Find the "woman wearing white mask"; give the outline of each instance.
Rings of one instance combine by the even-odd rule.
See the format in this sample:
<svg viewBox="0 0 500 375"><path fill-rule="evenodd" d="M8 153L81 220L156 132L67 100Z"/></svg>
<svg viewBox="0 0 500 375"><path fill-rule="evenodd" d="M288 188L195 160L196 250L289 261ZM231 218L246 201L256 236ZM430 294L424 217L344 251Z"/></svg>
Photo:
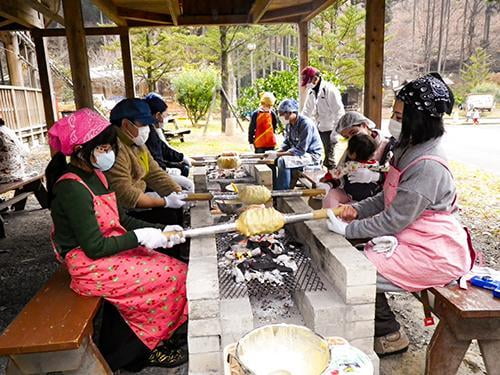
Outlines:
<svg viewBox="0 0 500 375"><path fill-rule="evenodd" d="M340 220L329 211L328 229L349 239L373 238L364 248L364 253L375 266L378 272L375 323L375 351L383 356L406 350L409 342L390 308L383 292L396 290L414 292L437 286L443 286L458 279L471 269L476 256L467 233L454 215L457 209L457 195L454 180L448 166L441 144L444 132L443 115L451 113L454 101L453 94L438 73L431 73L406 84L398 94L394 107L393 121L402 122L401 131L384 185L383 191L375 196L354 204L343 206L341 217L350 224ZM399 126L393 122L394 128Z"/></svg>
<svg viewBox="0 0 500 375"><path fill-rule="evenodd" d="M360 168L355 171L343 177L340 181L340 186L333 189L329 190L323 202L323 207L328 208L334 208L339 205L361 200L373 195L381 191L384 179L384 174L364 168ZM361 133L371 136L377 145L376 151L374 153L372 159L378 161L381 166L387 163L391 155L391 151L397 140L393 137L389 140L381 134L375 127L374 123L359 112L349 111L341 117L336 126L336 132L348 139L357 134ZM321 180L323 188L329 189L328 182L334 177L328 172ZM342 167L349 159L346 151L339 161L338 166ZM375 184L379 187L374 189Z"/></svg>
<svg viewBox="0 0 500 375"><path fill-rule="evenodd" d="M150 224L128 216L117 206L115 194L110 189L103 173L112 167L118 150L116 128L94 111L84 108L56 122L49 131L49 142L55 153L46 170L46 174L51 214L54 226L52 237L56 258L66 266L71 276L71 287L76 293L88 296L100 296L106 299L100 342L102 353L113 371L124 367L136 370L144 366L172 367L187 361L187 352L171 336L187 321L187 305L185 284L187 269L186 264L152 249L169 248L184 241L180 235L166 236L163 232L181 231L182 227ZM144 262L148 262L146 268L136 266ZM70 156L70 164L66 160L66 156Z"/></svg>
<svg viewBox="0 0 500 375"><path fill-rule="evenodd" d="M118 144L120 151L112 168L106 172L111 188L115 191L119 205L129 210L129 214L135 217L152 223L171 224L182 224L183 213L181 208L185 203L183 199L187 196L181 192L181 188L166 171L162 169L154 159L145 144L149 136L150 129L149 125L155 122L148 104L142 99L133 98L121 100L110 112L110 121L117 127Z"/></svg>

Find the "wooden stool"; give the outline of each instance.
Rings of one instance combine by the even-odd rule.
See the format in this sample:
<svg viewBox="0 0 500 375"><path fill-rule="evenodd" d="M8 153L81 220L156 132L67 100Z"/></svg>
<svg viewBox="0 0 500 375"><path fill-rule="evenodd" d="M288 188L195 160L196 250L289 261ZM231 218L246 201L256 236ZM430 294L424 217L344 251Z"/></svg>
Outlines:
<svg viewBox="0 0 500 375"><path fill-rule="evenodd" d="M458 285L444 287L432 288L428 290L435 298L432 310L440 319L427 349L426 366L425 375L449 375L456 374L470 344L474 338L478 341L485 366L489 375L500 375L500 366L498 359L500 352L500 299L494 298L491 291L471 286L466 290L460 289Z"/></svg>

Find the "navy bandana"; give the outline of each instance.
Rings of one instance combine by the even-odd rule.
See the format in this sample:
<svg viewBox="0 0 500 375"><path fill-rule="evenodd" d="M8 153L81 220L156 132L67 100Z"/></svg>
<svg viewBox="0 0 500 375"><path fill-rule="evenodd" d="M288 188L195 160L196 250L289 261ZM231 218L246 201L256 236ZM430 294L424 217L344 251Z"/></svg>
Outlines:
<svg viewBox="0 0 500 375"><path fill-rule="evenodd" d="M444 113L451 114L454 102L454 97L452 92L438 73L429 73L406 84L397 95L397 98L401 100L406 104L414 106L417 110L427 112L434 117L442 117Z"/></svg>

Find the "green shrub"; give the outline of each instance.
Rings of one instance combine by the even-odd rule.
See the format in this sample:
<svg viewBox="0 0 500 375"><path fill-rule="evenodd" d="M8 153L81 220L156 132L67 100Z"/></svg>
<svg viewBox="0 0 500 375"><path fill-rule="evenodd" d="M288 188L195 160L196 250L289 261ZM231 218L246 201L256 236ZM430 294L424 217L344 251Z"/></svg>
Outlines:
<svg viewBox="0 0 500 375"><path fill-rule="evenodd" d="M193 125L197 125L199 121L209 110L212 99L213 91L219 84L217 71L209 69L203 70L186 70L182 72L176 77L172 81L178 103L185 108L189 119Z"/></svg>
<svg viewBox="0 0 500 375"><path fill-rule="evenodd" d="M260 94L265 91L272 92L276 98L276 106L284 99L289 98L298 99L298 77L297 68L296 66L290 71L277 71L272 73L266 77L257 79L253 86L242 89L238 99L238 110L243 117L247 116L259 107L260 103L259 102Z"/></svg>
<svg viewBox="0 0 500 375"><path fill-rule="evenodd" d="M496 102L500 102L500 85L497 84L492 82L483 82L472 89L471 92L473 94L487 94L494 95L495 97Z"/></svg>

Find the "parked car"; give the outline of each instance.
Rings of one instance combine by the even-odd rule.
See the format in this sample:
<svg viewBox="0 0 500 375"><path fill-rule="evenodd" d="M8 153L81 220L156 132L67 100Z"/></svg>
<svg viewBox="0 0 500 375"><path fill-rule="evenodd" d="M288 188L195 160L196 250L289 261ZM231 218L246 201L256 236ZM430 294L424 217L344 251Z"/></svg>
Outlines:
<svg viewBox="0 0 500 375"><path fill-rule="evenodd" d="M480 111L487 111L491 112L495 107L495 99L494 95L482 94L472 94L467 96L465 104L466 109L472 108L476 109Z"/></svg>

